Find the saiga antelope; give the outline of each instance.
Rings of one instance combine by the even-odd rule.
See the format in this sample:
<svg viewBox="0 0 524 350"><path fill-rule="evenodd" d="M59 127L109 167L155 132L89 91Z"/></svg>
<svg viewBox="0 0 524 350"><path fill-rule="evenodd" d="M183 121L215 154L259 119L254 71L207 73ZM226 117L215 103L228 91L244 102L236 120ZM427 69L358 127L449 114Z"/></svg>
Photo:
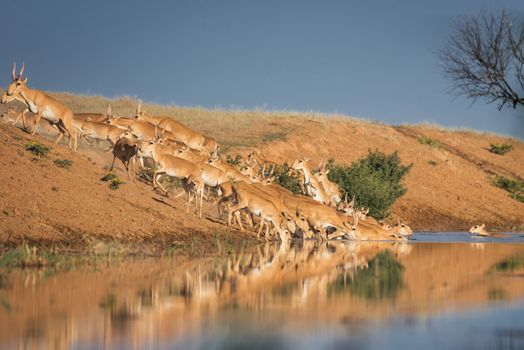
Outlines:
<svg viewBox="0 0 524 350"><path fill-rule="evenodd" d="M43 92L39 90L31 89L26 85L29 78L22 79L22 75L24 71L24 65L23 63L20 72L16 76L16 63L14 63L12 73L12 81L6 91L7 99L1 98L3 103L11 96L20 101L24 102L29 110L36 114L31 135L34 135L39 121L42 117L58 129L61 133L55 141L56 144L67 132L69 139L69 147L76 151L77 145L77 133L73 123L73 119L74 115L71 109Z"/></svg>
<svg viewBox="0 0 524 350"><path fill-rule="evenodd" d="M124 136L117 140L113 147L112 152L114 156L110 170L111 171L113 170L114 164L116 158L120 159L124 166L127 172L129 179L132 180L134 179L134 164L138 150L138 146L136 142L131 138Z"/></svg>
<svg viewBox="0 0 524 350"><path fill-rule="evenodd" d="M192 149L214 156L218 155L218 144L213 138L207 137L193 130L172 118L165 118L158 123L158 128L171 133L176 141L182 142Z"/></svg>
<svg viewBox="0 0 524 350"><path fill-rule="evenodd" d="M186 181L188 185L188 195L187 210L189 211L190 203L192 199L190 195L191 190L189 186L194 183L196 194L200 194L200 203L196 199L197 205L199 208L199 217L202 217L202 206L204 185L201 180L202 172L202 168L196 164L184 159L165 154L160 151L160 145L152 141L150 141L139 146L140 155L153 158L158 168L154 171L153 178L153 185L155 189L158 185L166 193L165 189L157 180L158 177L163 174L182 180Z"/></svg>
<svg viewBox="0 0 524 350"><path fill-rule="evenodd" d="M304 185L307 191L307 194L317 201L323 204L329 204L330 202L329 196L328 196L323 187L313 175L312 172L307 164L310 160L308 158L304 158L295 161L292 166L292 169L299 170L303 171L304 177Z"/></svg>
<svg viewBox="0 0 524 350"><path fill-rule="evenodd" d="M330 204L336 206L341 202L341 194L339 186L335 183L329 180L328 175L329 173L329 169L327 169L323 161L319 165L319 171L313 175L323 187L325 191L328 195L330 200Z"/></svg>

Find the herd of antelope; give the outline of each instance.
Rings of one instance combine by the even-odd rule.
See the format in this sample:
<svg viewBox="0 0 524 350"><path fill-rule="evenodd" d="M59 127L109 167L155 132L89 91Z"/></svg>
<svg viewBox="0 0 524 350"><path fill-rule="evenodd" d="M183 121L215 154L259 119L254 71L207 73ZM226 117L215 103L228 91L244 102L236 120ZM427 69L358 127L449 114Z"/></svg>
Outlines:
<svg viewBox="0 0 524 350"><path fill-rule="evenodd" d="M219 215L226 210L228 214L227 222L230 227L233 221L244 232L243 222L256 231L258 239L263 230L265 239L276 237L283 241L299 236L303 239L399 240L404 240L413 233L408 226L399 222L393 226L380 223L368 215L368 210L355 208L355 198L350 202L343 197L337 184L328 180L329 169L322 163L314 170L307 158L296 160L291 167L301 180L302 195L296 195L273 182L272 172L276 164L264 158L257 152L253 152L237 166L224 162L219 154L219 146L215 140L191 129L170 117L150 116L138 105L135 117L121 117L113 115L110 106L106 114L92 113L74 113L70 108L43 92L27 86L27 77L23 78L24 64L17 75L15 63L12 72L12 80L1 100L3 104L13 101L21 102L26 108L10 120L14 125L21 120L24 128L28 129L29 112L33 113L31 135L36 133L40 119L44 118L54 130L59 132L55 144L65 135L69 141L69 147L76 151L78 136L87 143L91 140L108 141L112 146L113 157L112 170L116 157L122 161L130 179L134 178L134 164L137 159L144 168L144 158L151 158L155 164L152 180L153 187L166 191L158 179L163 175L179 179L187 196L187 212L194 200L197 214L201 217L203 199L210 200L210 189L214 190L217 197L216 204ZM255 217L259 218L257 226L253 221Z"/></svg>

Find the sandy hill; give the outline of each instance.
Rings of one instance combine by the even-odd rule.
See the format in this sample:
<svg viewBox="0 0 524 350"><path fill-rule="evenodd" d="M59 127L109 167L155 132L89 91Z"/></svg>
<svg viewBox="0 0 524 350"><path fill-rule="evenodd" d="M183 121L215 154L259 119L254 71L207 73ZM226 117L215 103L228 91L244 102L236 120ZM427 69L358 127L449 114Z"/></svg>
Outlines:
<svg viewBox="0 0 524 350"><path fill-rule="evenodd" d="M281 163L308 156L315 165L322 159L332 158L338 163L347 164L366 155L369 148L388 152L398 151L404 164L414 163L406 180L407 194L394 205L393 215L404 219L417 230L463 230L475 223L485 222L489 227L500 230L521 229L524 222L524 204L509 197L508 193L490 184L489 175L498 174L522 180L524 176L524 144L518 140L493 134L451 130L427 126L389 126L342 116L332 116L291 112L231 111L171 106L144 105L149 114L171 116L204 133L216 138L224 153L244 155L257 148L263 156ZM202 235L228 232L209 204L206 211L207 219L201 220L185 212L183 200L166 199L154 193L151 187L140 182L124 184L119 190L112 191L99 179L106 173L112 156L84 146L76 155L69 151L65 145L54 146L41 136L33 137L10 125L0 124L1 172L3 180L0 184L0 230L3 240L14 241L31 238L60 240L96 236L149 239L153 237L172 239L197 233ZM112 103L113 111L120 115L132 115L138 101L131 98L110 100L98 97L58 93L53 95L72 107L75 112L104 112L108 102ZM26 143L33 138L54 148L48 158L38 159L25 150ZM490 143L511 143L514 149L503 157L487 151ZM73 166L69 171L53 165L55 159L73 159ZM418 142L421 135L440 142L437 148ZM6 107L0 106L0 114Z"/></svg>

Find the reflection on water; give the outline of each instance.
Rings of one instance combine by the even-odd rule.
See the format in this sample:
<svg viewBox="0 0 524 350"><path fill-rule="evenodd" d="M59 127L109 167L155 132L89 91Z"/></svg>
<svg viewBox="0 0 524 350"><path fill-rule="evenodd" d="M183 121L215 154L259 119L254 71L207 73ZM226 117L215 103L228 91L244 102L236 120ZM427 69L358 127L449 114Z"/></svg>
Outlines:
<svg viewBox="0 0 524 350"><path fill-rule="evenodd" d="M473 241L466 243L435 243L436 237L418 235L415 242L397 243L348 242L322 244L315 242L280 245L269 244L235 256L183 259L155 259L127 261L116 266L91 267L50 275L41 270L0 271L0 348L179 348L183 349L284 348L314 349L319 348L436 348L520 349L524 347L524 244L488 243Z"/></svg>

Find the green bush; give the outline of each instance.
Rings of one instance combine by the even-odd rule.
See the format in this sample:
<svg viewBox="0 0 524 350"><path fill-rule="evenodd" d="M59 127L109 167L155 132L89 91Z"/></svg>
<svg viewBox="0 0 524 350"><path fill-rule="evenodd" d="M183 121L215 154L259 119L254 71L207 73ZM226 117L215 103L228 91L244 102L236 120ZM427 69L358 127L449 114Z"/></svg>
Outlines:
<svg viewBox="0 0 524 350"><path fill-rule="evenodd" d="M441 142L437 140L433 139L430 138L423 135L418 138L419 143L430 146L430 147L439 148L442 146Z"/></svg>
<svg viewBox="0 0 524 350"><path fill-rule="evenodd" d="M26 150L30 152L34 155L40 157L46 157L50 150L51 149L38 142L29 142L26 146Z"/></svg>
<svg viewBox="0 0 524 350"><path fill-rule="evenodd" d="M125 184L125 182L119 178L118 177L115 173L111 172L110 172L100 179L103 181L105 181L109 182L109 188L113 190L114 190L118 189L121 184Z"/></svg>
<svg viewBox="0 0 524 350"><path fill-rule="evenodd" d="M356 198L356 205L359 207L365 207L370 209L370 215L377 219L383 219L389 215L389 209L398 198L405 194L407 190L402 184L402 180L409 171L412 165L405 166L401 165L401 161L397 152L387 155L377 150L373 152L369 149L367 157L363 158L352 163L351 167L336 165L332 160L328 161L328 165L329 171L328 178L339 185L344 195L347 194L349 199L354 195Z"/></svg>
<svg viewBox="0 0 524 350"><path fill-rule="evenodd" d="M492 184L509 192L510 196L517 201L524 202L524 183L502 176L496 176L491 179Z"/></svg>
<svg viewBox="0 0 524 350"><path fill-rule="evenodd" d="M68 159L56 159L55 161L54 159L54 164L58 167L62 168L69 169L72 167L73 161Z"/></svg>
<svg viewBox="0 0 524 350"><path fill-rule="evenodd" d="M491 143L493 144L490 144L490 149L488 150L492 153L498 154L499 155L503 155L509 152L514 147L510 144L500 144L494 143L496 144Z"/></svg>
<svg viewBox="0 0 524 350"><path fill-rule="evenodd" d="M275 176L275 183L287 189L295 194L301 194L302 192L300 184L300 180L298 177L291 174L289 164L285 163L281 165L276 165L273 172L273 176Z"/></svg>

